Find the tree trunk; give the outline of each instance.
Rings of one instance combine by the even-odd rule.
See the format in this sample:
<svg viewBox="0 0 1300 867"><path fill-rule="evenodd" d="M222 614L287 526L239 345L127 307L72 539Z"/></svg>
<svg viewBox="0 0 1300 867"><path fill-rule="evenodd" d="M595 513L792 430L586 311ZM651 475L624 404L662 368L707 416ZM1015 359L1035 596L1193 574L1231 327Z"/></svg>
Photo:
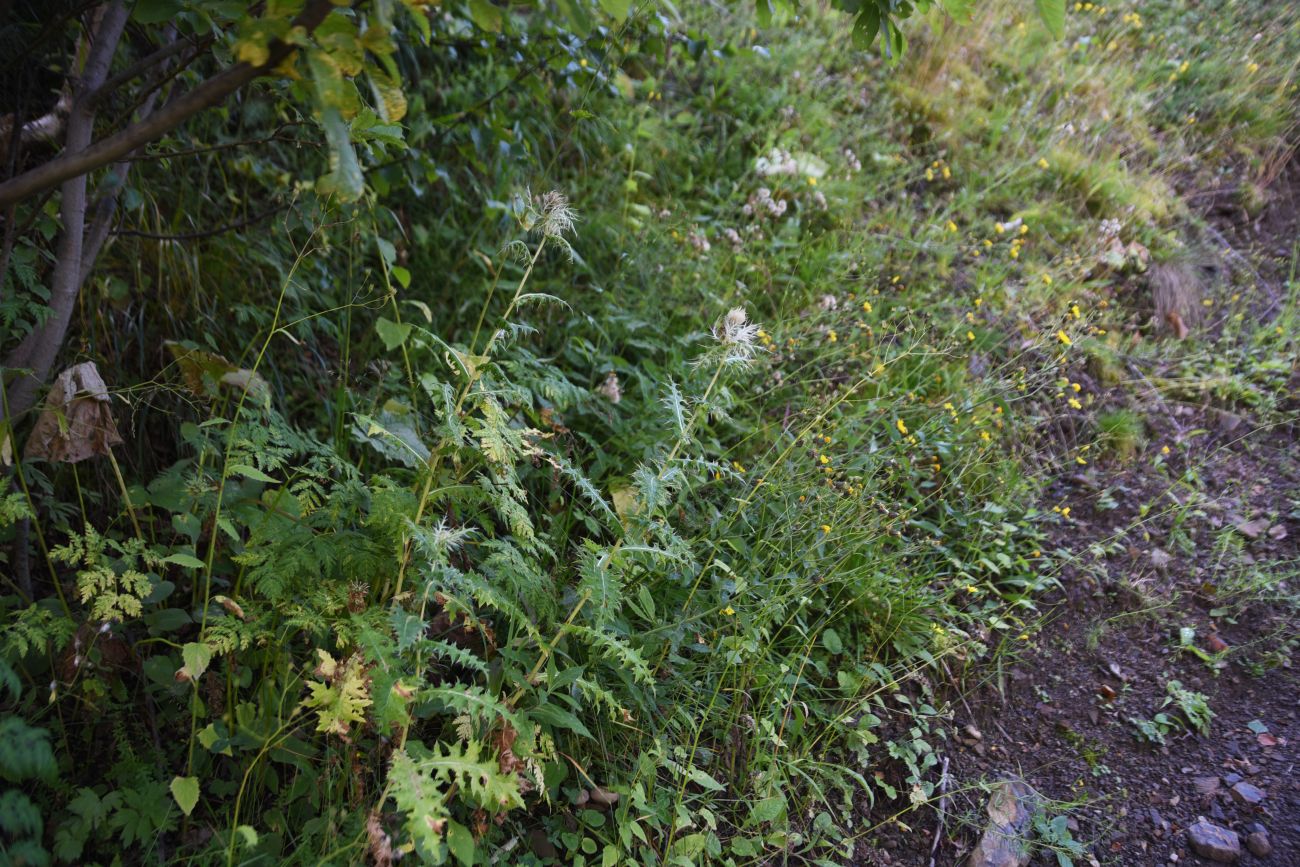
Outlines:
<svg viewBox="0 0 1300 867"><path fill-rule="evenodd" d="M68 179L62 184L60 207L62 229L50 284L49 317L14 349L5 361L6 368L27 368L30 372L21 376L9 389L8 406L11 416L19 416L34 405L37 392L48 376L61 347L74 311L82 280L88 177L82 174ZM93 140L95 111L87 97L104 83L129 13L125 2L116 0L100 13L98 24L93 30L92 43L77 86L67 124L64 152L73 153L85 150Z"/></svg>

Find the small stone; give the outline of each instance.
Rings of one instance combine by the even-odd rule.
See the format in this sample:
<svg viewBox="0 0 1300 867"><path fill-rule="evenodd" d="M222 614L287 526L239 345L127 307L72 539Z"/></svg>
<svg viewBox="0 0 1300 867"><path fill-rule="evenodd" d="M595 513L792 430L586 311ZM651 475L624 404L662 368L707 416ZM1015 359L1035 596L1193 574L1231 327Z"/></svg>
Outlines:
<svg viewBox="0 0 1300 867"><path fill-rule="evenodd" d="M1262 858L1268 857L1272 853L1273 848L1266 832L1260 832L1256 831L1248 835L1246 842L1247 847L1251 853L1257 857Z"/></svg>
<svg viewBox="0 0 1300 867"><path fill-rule="evenodd" d="M599 805L608 806L612 806L617 803L620 797L619 793L609 791L597 786L592 788L590 792L590 796L592 801Z"/></svg>
<svg viewBox="0 0 1300 867"><path fill-rule="evenodd" d="M1256 806L1263 802L1267 796L1265 792L1261 789L1248 782L1242 781L1233 785L1232 790L1233 797L1240 803L1250 806Z"/></svg>
<svg viewBox="0 0 1300 867"><path fill-rule="evenodd" d="M1026 842L1030 822L1039 796L1030 786L1018 781L1004 781L991 793L987 808L989 823L967 862L967 867L1024 867L1029 859Z"/></svg>
<svg viewBox="0 0 1300 867"><path fill-rule="evenodd" d="M1209 797L1215 795L1219 790L1219 778L1211 776L1195 778L1193 782L1196 790L1200 795Z"/></svg>
<svg viewBox="0 0 1300 867"><path fill-rule="evenodd" d="M1243 780L1242 775L1235 773L1228 773L1223 776L1223 780L1225 784L1232 786Z"/></svg>
<svg viewBox="0 0 1300 867"><path fill-rule="evenodd" d="M1254 520L1238 523L1234 528L1241 534L1252 540L1256 539L1268 529L1270 522L1265 518L1258 518Z"/></svg>
<svg viewBox="0 0 1300 867"><path fill-rule="evenodd" d="M1186 829L1189 842L1194 851L1202 857L1222 863L1233 863L1240 857L1241 847L1239 837L1235 832L1213 824L1200 817Z"/></svg>
<svg viewBox="0 0 1300 867"><path fill-rule="evenodd" d="M558 851L548 838L545 831L541 829L534 829L529 832L528 843L534 855L543 860L558 859L559 855Z"/></svg>

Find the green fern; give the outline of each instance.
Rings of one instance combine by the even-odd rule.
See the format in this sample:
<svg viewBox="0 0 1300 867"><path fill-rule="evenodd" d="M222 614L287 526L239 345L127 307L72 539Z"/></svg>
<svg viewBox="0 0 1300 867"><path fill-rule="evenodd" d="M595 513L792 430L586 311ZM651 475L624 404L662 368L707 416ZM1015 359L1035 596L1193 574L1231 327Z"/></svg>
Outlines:
<svg viewBox="0 0 1300 867"><path fill-rule="evenodd" d="M18 716L8 715L0 719L0 778L15 783L31 780L52 781L57 775L57 764L51 747L48 730L31 726Z"/></svg>
<svg viewBox="0 0 1300 867"><path fill-rule="evenodd" d="M0 658L15 660L20 660L32 650L43 650L50 648L56 651L62 649L71 638L77 627L71 620L46 608L34 604L14 615L7 615L9 620L0 643Z"/></svg>

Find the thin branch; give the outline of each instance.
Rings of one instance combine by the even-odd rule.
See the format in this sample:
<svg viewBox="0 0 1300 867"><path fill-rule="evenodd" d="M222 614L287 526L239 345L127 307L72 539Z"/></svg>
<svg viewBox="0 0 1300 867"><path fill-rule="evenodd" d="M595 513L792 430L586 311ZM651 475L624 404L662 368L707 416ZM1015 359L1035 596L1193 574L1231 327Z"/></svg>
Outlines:
<svg viewBox="0 0 1300 867"><path fill-rule="evenodd" d="M137 148L163 135L198 113L221 102L233 93L276 67L297 50L296 46L277 41L270 46L268 60L258 67L245 62L237 63L199 85L149 118L84 148L68 152L15 178L0 184L0 209L70 179L123 158ZM293 29L301 28L309 33L322 23L334 8L331 0L311 0L293 22Z"/></svg>
<svg viewBox="0 0 1300 867"><path fill-rule="evenodd" d="M196 51L195 56L210 46L215 38L210 35L198 41L178 40L168 44L114 76L86 97L87 101L93 105L97 103L118 87L140 75L144 72L192 46Z"/></svg>
<svg viewBox="0 0 1300 867"><path fill-rule="evenodd" d="M243 220L221 226L213 229L177 234L164 234L133 230L112 230L111 235L122 237L136 237L153 240L168 241L188 241L202 239L248 227L266 219L289 208L291 204L285 203L265 210Z"/></svg>
<svg viewBox="0 0 1300 867"><path fill-rule="evenodd" d="M214 145L162 152L133 154L126 158L131 161L159 160L177 158L237 148L264 144L275 141L303 144L318 146L319 142L279 136L281 132L291 127L304 126L302 122L284 122L268 136Z"/></svg>

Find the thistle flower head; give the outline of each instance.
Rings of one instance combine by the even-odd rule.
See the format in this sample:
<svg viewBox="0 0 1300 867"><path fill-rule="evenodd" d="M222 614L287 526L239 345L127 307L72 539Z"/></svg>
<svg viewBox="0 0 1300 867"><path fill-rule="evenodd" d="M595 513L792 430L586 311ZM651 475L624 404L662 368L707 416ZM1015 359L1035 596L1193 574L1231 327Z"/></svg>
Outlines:
<svg viewBox="0 0 1300 867"><path fill-rule="evenodd" d="M725 351L725 362L730 363L742 363L751 359L755 351L754 343L761 329L758 324L749 322L746 311L742 308L736 307L728 311L713 328L712 334Z"/></svg>
<svg viewBox="0 0 1300 867"><path fill-rule="evenodd" d="M536 208L538 217L537 226L544 235L551 238L560 238L573 231L577 218L576 214L570 206L567 197L561 193L553 190L537 198Z"/></svg>

